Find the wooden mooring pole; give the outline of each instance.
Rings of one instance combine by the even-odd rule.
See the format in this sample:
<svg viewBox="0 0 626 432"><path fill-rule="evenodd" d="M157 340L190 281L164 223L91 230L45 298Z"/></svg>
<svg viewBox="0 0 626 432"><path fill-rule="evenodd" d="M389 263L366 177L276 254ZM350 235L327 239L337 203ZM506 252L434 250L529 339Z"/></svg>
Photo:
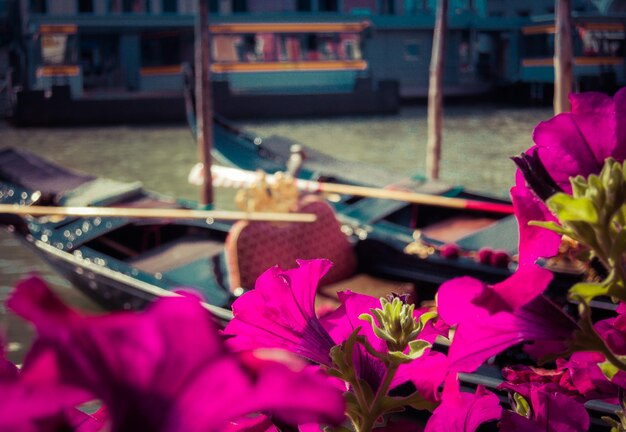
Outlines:
<svg viewBox="0 0 626 432"><path fill-rule="evenodd" d="M209 15L209 0L198 0L197 14L195 25L195 76L196 110L197 138L200 163L204 165L204 180L201 190L200 203L207 205L213 204L213 190L211 174L211 151L213 142L212 107L212 101L210 75L210 38L208 13Z"/></svg>
<svg viewBox="0 0 626 432"><path fill-rule="evenodd" d="M572 69L573 65L572 54L571 13L571 5L570 0L555 0L555 41L554 64L554 114L571 111L568 96L572 89Z"/></svg>
<svg viewBox="0 0 626 432"><path fill-rule="evenodd" d="M442 141L443 103L442 85L444 73L445 39L447 28L447 22L448 0L438 0L430 66L428 101L427 128L427 142L426 173L429 179L435 180L439 178L439 167L441 152Z"/></svg>

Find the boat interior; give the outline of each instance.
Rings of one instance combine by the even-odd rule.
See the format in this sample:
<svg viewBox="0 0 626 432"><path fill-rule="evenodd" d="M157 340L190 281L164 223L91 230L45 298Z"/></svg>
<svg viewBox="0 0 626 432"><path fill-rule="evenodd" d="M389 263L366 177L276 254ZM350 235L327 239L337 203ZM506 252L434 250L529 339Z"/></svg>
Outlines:
<svg viewBox="0 0 626 432"><path fill-rule="evenodd" d="M346 229L337 220L334 209L320 197L310 195L300 201L298 211L316 213L318 221L311 224L270 223L241 221L233 224L216 221L158 220L120 218L38 218L40 238L46 237L47 242L69 252L80 250L83 256L106 263L107 267L159 284L168 289L183 286L198 288L209 302L220 305L253 287L256 279L267 268L277 264L285 269L294 267L297 259L327 258L334 262L334 266L321 282L317 301L321 309L338 305L336 292L346 290L365 293L378 297L393 293L411 293L414 301L431 300L435 288L422 289L427 271L416 272L409 270L416 265L415 257L407 257L402 248L392 248L376 236L346 236ZM143 208L180 208L181 204L174 200L147 193L139 183L124 183L77 174L28 153L10 149L0 152L0 179L34 191L43 191L38 198L22 204L81 206L114 206ZM432 242L441 244L466 239L489 231L499 219L493 215L427 206L407 206L404 202L370 199L354 199L344 215L374 222L384 234L386 224L402 244L411 241L414 230L421 230ZM430 184L421 184L426 192L455 194L459 192ZM442 263L441 272L431 281L435 286L450 275L445 274L448 264ZM397 223L407 228L398 231ZM433 273L433 267L428 267L428 273Z"/></svg>

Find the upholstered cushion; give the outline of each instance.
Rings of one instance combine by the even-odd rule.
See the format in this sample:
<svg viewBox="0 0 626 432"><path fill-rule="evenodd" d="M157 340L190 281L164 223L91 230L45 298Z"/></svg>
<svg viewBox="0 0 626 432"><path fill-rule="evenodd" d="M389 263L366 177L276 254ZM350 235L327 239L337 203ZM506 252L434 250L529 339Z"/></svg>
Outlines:
<svg viewBox="0 0 626 432"><path fill-rule="evenodd" d="M337 293L343 291L351 291L371 296L377 298L386 297L393 293L400 294L409 294L408 302L413 303L415 300L415 288L413 284L409 282L401 282L378 278L363 273L359 273L341 281L318 288L318 293L316 297L316 310L320 311L333 309L340 305Z"/></svg>
<svg viewBox="0 0 626 432"><path fill-rule="evenodd" d="M354 274L356 267L356 258L348 240L341 230L332 208L326 202L315 196L311 195L303 198L299 205L298 212L313 213L318 217L315 223L277 223L240 221L234 224L226 240L226 250L232 290L239 287L252 288L259 275L270 267L277 265L284 269L296 267L296 259L307 259L326 258L335 263L333 267L320 283L321 286L338 282Z"/></svg>

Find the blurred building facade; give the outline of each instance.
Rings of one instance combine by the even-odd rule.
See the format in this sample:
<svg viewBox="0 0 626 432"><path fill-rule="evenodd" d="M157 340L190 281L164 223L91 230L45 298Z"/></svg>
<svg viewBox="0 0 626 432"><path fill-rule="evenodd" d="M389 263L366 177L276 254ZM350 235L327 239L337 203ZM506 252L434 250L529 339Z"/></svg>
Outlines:
<svg viewBox="0 0 626 432"><path fill-rule="evenodd" d="M396 82L399 98L422 97L426 95L436 0L210 0L214 83L223 83L230 95L273 93L316 93L345 92L356 86L376 88L381 83ZM5 69L12 68L13 84L25 90L51 91L53 87L66 86L72 98L101 97L123 94L180 94L193 59L194 22L197 0L0 0L0 16L5 17L4 34L10 36L0 55L0 69L3 56L7 59ZM457 95L482 93L498 86L522 81L546 83L552 79L545 72L534 74L537 61L523 64L529 44L542 44L549 50L554 31L550 27L555 3L545 0L450 0L449 26L445 64L445 94ZM626 9L626 0L571 0L574 16L594 16L605 22L612 19L616 23L585 33L598 44L611 43L612 67L624 60L624 27L617 15ZM528 38L523 28L539 23L547 27L545 38ZM582 33L576 31L579 51L584 44Z"/></svg>

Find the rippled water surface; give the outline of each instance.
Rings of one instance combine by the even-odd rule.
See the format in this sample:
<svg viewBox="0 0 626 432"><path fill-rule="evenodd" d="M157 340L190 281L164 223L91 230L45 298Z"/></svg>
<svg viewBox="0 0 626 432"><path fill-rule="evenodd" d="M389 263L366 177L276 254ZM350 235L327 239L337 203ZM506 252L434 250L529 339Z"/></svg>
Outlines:
<svg viewBox="0 0 626 432"><path fill-rule="evenodd" d="M195 144L185 125L137 127L16 129L0 123L0 147L15 146L37 153L67 167L95 175L126 181L140 180L149 189L183 198L196 199L198 190L186 182L187 175L197 156ZM442 180L504 197L513 182L514 165L507 159L532 145L531 132L536 124L551 117L551 111L546 108L516 108L467 104L447 107L445 111L441 174ZM263 136L275 134L286 136L337 157L377 164L396 172L401 177L425 169L426 137L426 109L422 106L407 106L396 116L352 117L279 121L255 121L239 122L240 126ZM54 273L41 261L9 234L0 229L0 329L9 341L9 357L19 361L30 338L30 330L12 316L2 311L1 303L19 278L31 272L38 272L65 298L84 309L97 310L95 306ZM216 194L216 207L232 208L232 192L217 189Z"/></svg>

